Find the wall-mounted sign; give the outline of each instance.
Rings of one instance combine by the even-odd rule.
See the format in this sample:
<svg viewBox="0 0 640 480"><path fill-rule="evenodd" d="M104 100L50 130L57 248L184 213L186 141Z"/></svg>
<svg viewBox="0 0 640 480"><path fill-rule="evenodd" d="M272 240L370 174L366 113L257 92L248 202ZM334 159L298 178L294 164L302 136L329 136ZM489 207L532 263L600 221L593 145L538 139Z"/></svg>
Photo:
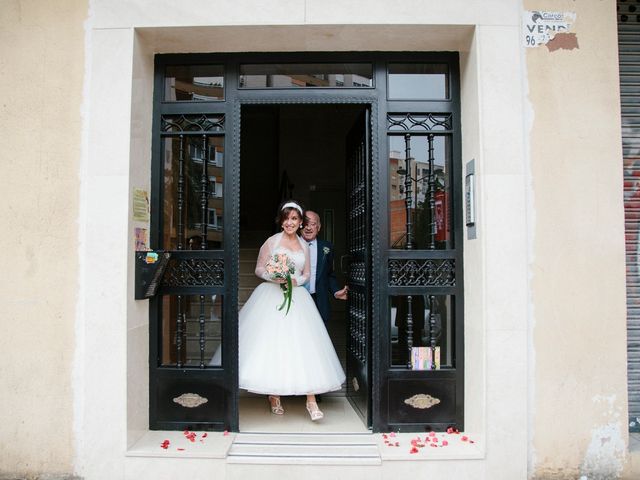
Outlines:
<svg viewBox="0 0 640 480"><path fill-rule="evenodd" d="M530 48L548 44L557 34L565 34L569 33L576 19L576 14L572 12L527 11L523 11L523 27L522 31L524 46Z"/></svg>
<svg viewBox="0 0 640 480"><path fill-rule="evenodd" d="M144 189L133 188L133 221L148 222L150 218L150 205L148 191Z"/></svg>

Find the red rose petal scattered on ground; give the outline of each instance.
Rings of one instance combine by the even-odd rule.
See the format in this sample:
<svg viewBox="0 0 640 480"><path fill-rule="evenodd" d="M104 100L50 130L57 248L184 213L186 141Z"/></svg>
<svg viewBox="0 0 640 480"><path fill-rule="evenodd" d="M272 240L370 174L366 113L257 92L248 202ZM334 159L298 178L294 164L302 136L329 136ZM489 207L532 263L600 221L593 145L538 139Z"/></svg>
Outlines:
<svg viewBox="0 0 640 480"><path fill-rule="evenodd" d="M223 436L228 436L229 434L230 433L226 430L225 431L224 429Z"/></svg>
<svg viewBox="0 0 640 480"><path fill-rule="evenodd" d="M429 431L429 437L434 437L436 435L435 432L431 431L430 433Z"/></svg>
<svg viewBox="0 0 640 480"><path fill-rule="evenodd" d="M208 436L208 432L207 434L206 432L202 434L202 438L206 438Z"/></svg>
<svg viewBox="0 0 640 480"><path fill-rule="evenodd" d="M411 448L410 453L413 454L418 453L418 450L415 446Z"/></svg>
<svg viewBox="0 0 640 480"><path fill-rule="evenodd" d="M392 432L388 435L391 437L396 437L396 436L395 432Z"/></svg>
<svg viewBox="0 0 640 480"><path fill-rule="evenodd" d="M398 447L400 446L400 443L399 442L395 442L395 446Z"/></svg>
<svg viewBox="0 0 640 480"><path fill-rule="evenodd" d="M388 435L383 433L382 436L383 439L387 439L388 437Z"/></svg>
<svg viewBox="0 0 640 480"><path fill-rule="evenodd" d="M446 446L448 445L448 441L447 440L443 440L442 442L442 446Z"/></svg>
<svg viewBox="0 0 640 480"><path fill-rule="evenodd" d="M435 437L431 440L435 443L439 442L438 441L438 438L436 437Z"/></svg>
<svg viewBox="0 0 640 480"><path fill-rule="evenodd" d="M182 448L177 448L178 451L183 451L186 449Z"/></svg>
<svg viewBox="0 0 640 480"><path fill-rule="evenodd" d="M459 430L458 429L453 427L449 427L448 429L447 427L447 433L450 434L459 434Z"/></svg>
<svg viewBox="0 0 640 480"><path fill-rule="evenodd" d="M433 447L437 448L437 445L433 443L430 443L430 446Z"/></svg>
<svg viewBox="0 0 640 480"><path fill-rule="evenodd" d="M169 445L170 445L170 441L167 439L165 439L160 446L162 447L160 448L166 449L164 450L168 449Z"/></svg>
<svg viewBox="0 0 640 480"><path fill-rule="evenodd" d="M466 442L467 440L468 442L468 438L467 436L463 436L462 435L461 440Z"/></svg>
<svg viewBox="0 0 640 480"><path fill-rule="evenodd" d="M475 443L475 441L471 440L468 441L471 443Z"/></svg>

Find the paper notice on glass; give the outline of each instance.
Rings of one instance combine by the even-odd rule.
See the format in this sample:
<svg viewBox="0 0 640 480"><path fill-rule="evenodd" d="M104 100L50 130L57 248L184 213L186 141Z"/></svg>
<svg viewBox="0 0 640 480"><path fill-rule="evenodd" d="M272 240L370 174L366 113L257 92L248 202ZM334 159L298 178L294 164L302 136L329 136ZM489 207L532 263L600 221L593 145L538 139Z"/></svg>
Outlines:
<svg viewBox="0 0 640 480"><path fill-rule="evenodd" d="M134 188L133 193L133 220L135 221L148 222L150 218L150 207L149 196L147 190L143 189Z"/></svg>
<svg viewBox="0 0 640 480"><path fill-rule="evenodd" d="M148 236L148 232L146 228L141 228L135 227L135 251L149 251Z"/></svg>

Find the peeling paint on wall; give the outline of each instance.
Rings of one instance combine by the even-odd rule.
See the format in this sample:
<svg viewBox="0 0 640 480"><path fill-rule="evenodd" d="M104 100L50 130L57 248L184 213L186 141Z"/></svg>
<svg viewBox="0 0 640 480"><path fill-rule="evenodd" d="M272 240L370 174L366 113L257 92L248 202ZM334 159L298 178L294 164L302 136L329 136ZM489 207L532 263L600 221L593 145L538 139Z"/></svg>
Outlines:
<svg viewBox="0 0 640 480"><path fill-rule="evenodd" d="M545 45L551 53L552 52L561 49L567 50L578 49L579 47L577 37L575 33L558 33Z"/></svg>
<svg viewBox="0 0 640 480"><path fill-rule="evenodd" d="M593 398L594 403L607 403L606 411L602 415L608 419L608 423L597 426L592 429L590 442L587 448L581 467L581 473L587 480L604 480L614 478L619 478L623 470L626 450L625 439L621 427L622 426L620 409L616 404L616 395L598 395Z"/></svg>
<svg viewBox="0 0 640 480"><path fill-rule="evenodd" d="M524 10L522 20L523 43L525 47L532 48L551 43L555 41L557 46L548 47L551 52L559 49L569 49L578 48L577 38L574 32L567 37L576 19L576 14L572 12L525 11ZM568 48L563 45L576 45ZM562 37L558 41L554 40L558 37Z"/></svg>
<svg viewBox="0 0 640 480"><path fill-rule="evenodd" d="M625 442L621 432L620 423L610 423L593 429L590 443L587 449L581 468L581 473L590 480L605 480L619 477L623 471L625 451Z"/></svg>

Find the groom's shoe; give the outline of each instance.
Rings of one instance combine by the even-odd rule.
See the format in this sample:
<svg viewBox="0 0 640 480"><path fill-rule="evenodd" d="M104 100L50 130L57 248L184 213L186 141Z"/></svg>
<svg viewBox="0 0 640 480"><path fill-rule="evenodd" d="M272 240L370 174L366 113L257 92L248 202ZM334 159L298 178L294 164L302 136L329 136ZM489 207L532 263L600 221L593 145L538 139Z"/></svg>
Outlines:
<svg viewBox="0 0 640 480"><path fill-rule="evenodd" d="M322 397L323 399L322 395L316 394L315 396L316 400L316 404L317 402L318 404L322 402Z"/></svg>

